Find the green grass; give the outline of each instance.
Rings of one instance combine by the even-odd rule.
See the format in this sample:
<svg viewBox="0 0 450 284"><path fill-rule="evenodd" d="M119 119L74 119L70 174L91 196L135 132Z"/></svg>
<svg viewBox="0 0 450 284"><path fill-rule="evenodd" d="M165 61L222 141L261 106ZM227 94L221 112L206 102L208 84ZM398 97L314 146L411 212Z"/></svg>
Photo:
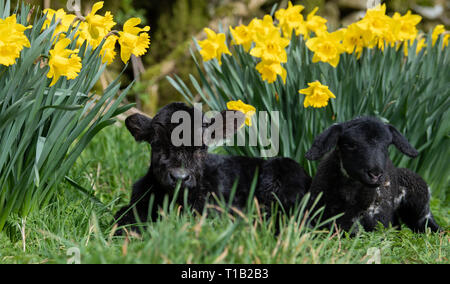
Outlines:
<svg viewBox="0 0 450 284"><path fill-rule="evenodd" d="M363 233L351 238L343 234L309 230L296 219L284 220L279 235L275 234L274 219L260 220L256 210L244 217L230 216L226 214L209 216L186 212L181 213L184 209L177 206L166 211L158 222L150 224L143 235L127 238L111 236L111 224L113 213L128 200L132 183L146 172L149 161L149 147L144 144L136 144L125 128L113 126L106 129L97 136L84 152L68 176L90 192L84 193L65 182L59 186L57 196L46 208L29 216L25 223L25 242L21 237L19 228L20 220L10 226L7 234L0 234L0 263L66 263L72 257L66 253L73 247L80 249L81 263L366 263L369 259L367 252L371 247L380 249L382 263L449 263L450 251L449 217L450 209L448 202L432 199L432 208L437 220L448 231L440 234L415 234L405 227L399 231L381 228L377 232Z"/></svg>

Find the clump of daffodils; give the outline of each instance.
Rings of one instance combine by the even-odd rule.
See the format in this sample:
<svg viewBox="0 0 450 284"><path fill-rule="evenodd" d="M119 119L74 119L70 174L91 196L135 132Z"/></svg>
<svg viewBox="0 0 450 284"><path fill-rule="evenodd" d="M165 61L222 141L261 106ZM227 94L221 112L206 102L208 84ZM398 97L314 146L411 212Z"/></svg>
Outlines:
<svg viewBox="0 0 450 284"><path fill-rule="evenodd" d="M125 64L129 61L131 54L138 56L144 55L150 44L149 34L147 33L150 29L149 25L143 28L135 27L142 21L138 18L131 18L125 23L123 31L116 31L112 29L116 24L113 16L110 11L106 11L102 16L99 11L103 8L104 2L101 1L94 4L89 14L84 17L68 14L62 9L55 11L51 9L44 10L47 15L47 20L44 25L44 29L48 26L54 17L57 27L54 34L64 37L64 33L72 26L80 25L79 26L76 36L78 36L77 45L79 48L85 41L95 49L105 40L101 53L103 57L103 63L111 64L116 54L115 45L118 41L121 47L121 59Z"/></svg>
<svg viewBox="0 0 450 284"><path fill-rule="evenodd" d="M78 54L81 46L86 43L94 49L101 48L99 53L102 58L102 63L111 64L116 56L116 43L120 44L120 57L124 63L128 62L132 55L139 57L145 54L150 45L149 26L137 27L142 21L138 18L131 18L126 21L122 31L112 30L115 25L114 16L107 10L102 16L100 12L105 2L101 1L94 4L90 12L85 17L68 13L62 9L57 10L49 9L44 10L45 19L41 32L54 27L52 38L53 48L49 51L49 55L41 55L41 58L48 58L49 70L46 77L52 79L50 86L54 85L62 76L69 80L76 78L82 69L82 54ZM31 25L27 27L17 23L16 15L14 14L4 19L0 19L0 64L6 66L14 65L24 48L30 48L30 42L25 32ZM67 37L76 28L75 43Z"/></svg>
<svg viewBox="0 0 450 284"><path fill-rule="evenodd" d="M261 19L255 18L247 25L241 25L229 28L232 46L240 46L255 59L255 68L259 73L262 80L272 84L280 77L285 85L288 74L284 66L288 60L287 49L291 43L292 35L304 37L306 47L313 53L312 63L324 62L336 68L343 53L353 54L358 60L365 49L372 49L377 48L383 51L388 46L399 50L402 46L404 54L408 57L408 50L416 40L416 53L420 52L426 45L425 38L419 33L417 26L422 20L421 16L412 14L410 10L405 14L394 13L392 17L387 15L385 4L367 10L365 15L362 19L336 31L329 31L327 27L327 20L317 15L318 9L317 7L304 17L302 13L304 6L300 5L293 5L290 1L287 8L282 8L275 12L274 17L266 15ZM198 42L200 49L200 53L205 61L216 59L221 66L223 54L233 56L228 48L225 34L215 32L210 29L206 28L207 39ZM335 97L328 87L316 81L309 84L308 88L300 90L300 94L305 94L304 107L320 108L328 105L329 99ZM433 31L432 36L432 46L442 36L442 48L447 47L450 35L442 25L437 25Z"/></svg>
<svg viewBox="0 0 450 284"><path fill-rule="evenodd" d="M72 27L78 27L77 31L75 35L77 48L81 47L84 43L88 44L94 49L98 48L104 42L99 53L102 58L102 63L111 64L116 56L116 43L118 42L121 48L120 53L120 57L123 62L127 63L132 55L141 56L145 54L150 44L150 38L148 34L150 27L146 26L142 28L136 26L142 22L139 18L132 18L126 21L122 31L112 30L116 23L112 14L107 10L102 16L100 11L105 3L101 1L94 4L90 12L84 17L80 15L75 15L67 13L62 9L57 10L45 9L46 19L43 26L43 31L51 26L52 20L56 25L53 36L54 36L55 46L50 52L49 59L49 65L50 69L47 77L52 78L51 86L55 84L62 75L69 79L74 79L82 68L81 59L77 54L79 49L66 49L72 42L65 37Z"/></svg>
<svg viewBox="0 0 450 284"><path fill-rule="evenodd" d="M387 46L399 48L403 45L403 50L406 56L408 55L408 48L417 40L416 52L419 53L425 45L425 39L421 37L416 26L422 20L421 16L412 14L410 10L404 15L396 13L391 17L386 14L386 5L379 5L372 9L368 9L364 17L359 21L351 24L347 27L333 32L329 31L326 24L327 20L317 15L317 7L305 17L301 13L305 7L301 5L294 5L289 1L288 7L275 12L275 20L269 15L265 15L263 19L254 19L247 25L240 25L236 27L229 27L233 45L241 45L244 50L260 60L255 67L260 74L262 79L270 83L274 83L279 75L285 83L287 74L283 66L287 61L286 49L289 45L292 35L301 36L306 40L306 46L314 53L312 63L325 62L336 68L339 63L340 55L344 53L353 54L359 59L365 48L378 48L382 50ZM216 58L221 65L221 58L223 54L232 55L227 47L225 34L217 34L206 27L207 39L199 42L200 52L205 62ZM442 25L438 25L433 32L433 46L439 36L443 34L443 47L448 46L449 35Z"/></svg>

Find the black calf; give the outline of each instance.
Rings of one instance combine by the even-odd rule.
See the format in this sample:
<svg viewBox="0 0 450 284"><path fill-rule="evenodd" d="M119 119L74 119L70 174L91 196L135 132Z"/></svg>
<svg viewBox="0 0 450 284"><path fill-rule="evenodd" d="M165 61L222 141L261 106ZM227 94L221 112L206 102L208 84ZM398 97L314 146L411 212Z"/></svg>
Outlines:
<svg viewBox="0 0 450 284"><path fill-rule="evenodd" d="M235 119L231 119L223 112L209 121L201 113L203 123L198 125L194 124L195 115L194 108L189 107L182 103L173 103L161 109L153 119L137 114L127 117L126 126L137 141L145 141L151 144L152 150L151 165L146 175L134 184L130 204L120 210L116 215L117 224L123 225L136 223L136 213L140 221L155 220L166 195L173 196L177 182L181 182L181 188L188 188L188 201L190 206L201 212L210 195L214 193L218 196L229 200L234 182L238 181L232 205L242 209L245 205L249 196L252 182L258 169L258 175L255 196L263 207L270 207L272 203L276 201L275 194L287 211L291 208L303 197L310 185L311 179L301 166L291 159L285 158L275 158L267 160L247 157L214 155L207 152L208 146L213 138L217 138L211 129L217 129L217 124L221 123L220 127L225 131L225 138L231 138L244 121L245 117L241 112L231 112ZM173 118L181 112L192 122L190 128L192 134L190 138L185 140L184 145L174 145L174 137L179 139L177 130L181 123L173 123ZM150 213L148 207L153 199L152 210Z"/></svg>

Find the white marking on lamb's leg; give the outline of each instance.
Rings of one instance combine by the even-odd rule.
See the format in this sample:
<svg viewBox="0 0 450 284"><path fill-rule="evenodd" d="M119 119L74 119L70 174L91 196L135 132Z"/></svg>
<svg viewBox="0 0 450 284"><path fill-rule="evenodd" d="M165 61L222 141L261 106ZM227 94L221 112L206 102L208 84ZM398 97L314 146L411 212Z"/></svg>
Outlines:
<svg viewBox="0 0 450 284"><path fill-rule="evenodd" d="M400 194L395 198L394 199L394 206L398 206L404 199L406 195L406 191L404 187L400 187Z"/></svg>
<svg viewBox="0 0 450 284"><path fill-rule="evenodd" d="M378 188L377 186L376 191L378 197L381 196L381 191L379 187Z"/></svg>
<svg viewBox="0 0 450 284"><path fill-rule="evenodd" d="M373 217L380 212L380 206L373 203L374 204L371 204L367 210L367 212L370 216L370 217L374 218Z"/></svg>

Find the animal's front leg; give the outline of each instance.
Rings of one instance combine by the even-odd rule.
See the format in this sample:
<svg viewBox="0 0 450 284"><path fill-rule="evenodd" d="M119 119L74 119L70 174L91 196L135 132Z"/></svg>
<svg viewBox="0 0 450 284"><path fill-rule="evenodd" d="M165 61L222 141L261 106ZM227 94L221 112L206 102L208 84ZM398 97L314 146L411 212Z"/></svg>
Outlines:
<svg viewBox="0 0 450 284"><path fill-rule="evenodd" d="M158 213L158 208L163 203L163 199L156 184L153 181L149 173L133 185L133 189L131 199L129 204L118 211L114 217L115 221L119 227L131 225L130 229L135 230L137 229L136 224L142 222L146 222L149 220L156 220ZM122 229L120 229L116 232L116 236L122 234Z"/></svg>

